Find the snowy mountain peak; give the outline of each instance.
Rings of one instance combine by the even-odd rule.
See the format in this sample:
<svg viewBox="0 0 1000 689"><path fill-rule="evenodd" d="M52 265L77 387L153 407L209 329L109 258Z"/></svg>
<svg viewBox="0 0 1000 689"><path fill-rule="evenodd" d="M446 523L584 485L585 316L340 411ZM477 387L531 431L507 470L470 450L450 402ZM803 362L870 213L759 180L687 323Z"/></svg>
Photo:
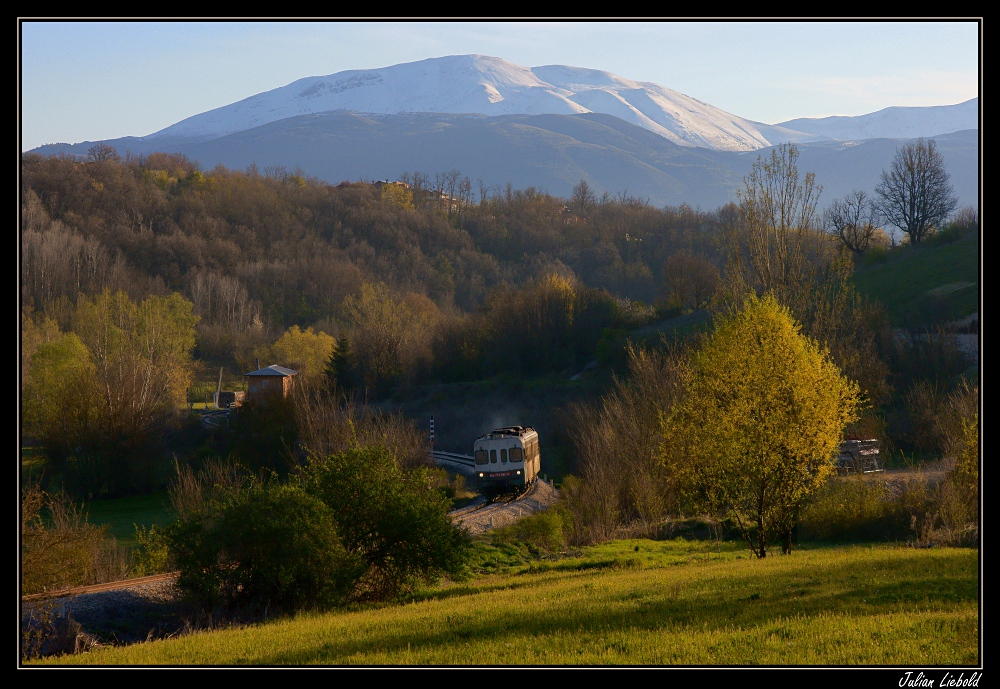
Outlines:
<svg viewBox="0 0 1000 689"><path fill-rule="evenodd" d="M519 115L600 113L614 116L657 134L678 145L733 151L750 151L785 142L926 136L978 127L978 99L958 105L935 108L891 108L864 116L793 120L775 125L760 124L731 114L699 100L651 82L638 82L601 70L560 65L526 68L495 57L480 55L458 55L427 59L383 68L343 71L332 75L302 78L289 84L186 119L144 138L151 140L167 137L193 142L205 141L295 116L341 111L374 114L430 113L443 114Z"/></svg>
<svg viewBox="0 0 1000 689"><path fill-rule="evenodd" d="M658 134L680 145L740 151L757 149L769 144L753 123L656 84L634 81L600 70L558 65L528 68L494 57L479 55L460 55L429 59L377 69L351 70L329 75L299 79L287 85L183 120L146 138L151 139L170 136L190 140L208 140L293 116L339 111L380 114L419 113L443 113L496 115L519 114L578 114L592 112L610 114Z"/></svg>

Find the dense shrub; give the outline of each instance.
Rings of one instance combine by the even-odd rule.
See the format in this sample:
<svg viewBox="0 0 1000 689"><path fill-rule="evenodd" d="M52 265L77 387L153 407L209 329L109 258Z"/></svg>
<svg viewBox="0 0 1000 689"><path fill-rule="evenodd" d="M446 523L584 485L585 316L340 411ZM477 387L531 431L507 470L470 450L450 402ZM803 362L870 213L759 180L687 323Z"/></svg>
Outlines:
<svg viewBox="0 0 1000 689"><path fill-rule="evenodd" d="M978 490L964 479L965 474L956 470L948 474L944 481L936 482L926 475L916 474L903 479L868 476L842 477L831 480L804 509L800 523L800 538L815 541L842 542L865 541L903 541L921 545L978 546Z"/></svg>
<svg viewBox="0 0 1000 689"><path fill-rule="evenodd" d="M341 453L314 459L305 472L307 490L325 503L337 520L339 532L346 551L364 562L366 569L353 594L360 600L385 600L394 598L421 582L428 582L445 575L458 576L462 573L470 545L469 536L453 524L448 514L450 502L436 487L429 472L422 468L404 471L390 452L381 446L357 447Z"/></svg>
<svg viewBox="0 0 1000 689"><path fill-rule="evenodd" d="M178 584L205 606L222 605L231 610L249 611L272 610L293 610L304 607L329 607L345 601L361 569L358 559L348 554L342 545L332 511L318 499L297 486L261 482L221 500L212 500L206 506L168 527L167 538L174 558L181 572Z"/></svg>
<svg viewBox="0 0 1000 689"><path fill-rule="evenodd" d="M171 565L181 570L179 583L202 607L241 613L330 607L350 601L388 600L443 575L463 576L471 545L469 535L454 526L447 512L450 506L439 470L423 468L405 470L393 452L382 445L355 447L323 458L315 458L283 486L274 479L264 481L234 462L210 462L196 474L190 467L179 467L170 491L173 510L180 517L159 536L143 532L144 564L160 558L159 543L167 543Z"/></svg>
<svg viewBox="0 0 1000 689"><path fill-rule="evenodd" d="M935 540L952 545L977 546L979 539L980 494L979 485L979 415L977 410L962 422L961 438L955 440L957 451L954 468L949 472L940 490L939 511L940 524L933 534ZM974 393L978 401L978 388Z"/></svg>
<svg viewBox="0 0 1000 689"><path fill-rule="evenodd" d="M158 529L154 524L148 528L135 524L135 536L138 546L133 552L133 563L132 576L141 577L167 572L169 561L169 544L162 529Z"/></svg>

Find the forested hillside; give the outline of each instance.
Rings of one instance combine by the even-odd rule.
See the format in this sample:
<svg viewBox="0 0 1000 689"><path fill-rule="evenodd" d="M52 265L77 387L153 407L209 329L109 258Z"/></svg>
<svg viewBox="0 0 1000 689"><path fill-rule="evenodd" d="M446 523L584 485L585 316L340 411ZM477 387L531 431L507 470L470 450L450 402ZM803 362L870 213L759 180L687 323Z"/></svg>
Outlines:
<svg viewBox="0 0 1000 689"><path fill-rule="evenodd" d="M861 297L850 282L856 264L869 258L851 255L816 213L816 178L798 173L795 147L776 150L745 179L740 201L706 213L685 206L660 208L625 193L597 197L583 180L567 200L529 189L487 187L458 173L407 172L396 182L328 184L282 168L204 170L181 154L120 155L111 147L97 144L86 159L24 155L22 162L21 235L23 432L44 446L49 460L77 471L89 494L119 493L164 483L172 455L224 456L237 450L248 463L285 470L297 431L292 416L269 437L240 436L232 448L184 434L169 412L213 392L219 366L228 368L230 382L259 365L278 364L298 370L307 388L405 410L413 418L436 412L462 426L460 449L496 412L470 420L469 409L507 410L519 418L530 411L549 439L549 459L567 458L560 471L586 471L589 449L568 447L574 425L592 425L608 405L639 406L609 414L635 419L641 452L649 454L659 432L658 412L644 407L674 385L680 353L667 355L657 332L671 332L669 318L706 310L715 317L739 309L748 294L771 292L859 387L865 403L853 433L877 435L888 449L936 449L949 432L926 428L919 419L936 416L970 364L945 337L917 339L905 345L891 335L889 315L876 299ZM515 397L500 388L422 391L418 387L514 380ZM562 388L599 362L600 380L584 393ZM771 185L780 182L791 190L777 208ZM127 459L141 449L144 453L155 472ZM872 252L889 252L880 229ZM613 370L620 378L604 399ZM952 222L951 234L969 230Z"/></svg>
<svg viewBox="0 0 1000 689"><path fill-rule="evenodd" d="M664 266L669 257L681 254L709 272L719 264L714 228L733 219L734 208L703 214L689 208L659 209L629 196L597 198L582 184L569 202L531 190L473 188L473 183L454 172L431 178L418 172L406 176L413 188L359 183L331 186L279 169L236 171L218 168L206 172L182 156L157 154L122 161L111 149L86 161L26 155L23 163L22 304L68 325L67 312L78 294L123 289L134 298L177 291L193 302L199 319L199 353L244 364L252 348L295 324L339 335L349 321L344 299L360 295L362 283L383 283L395 298L430 319L475 311L500 287L513 288L553 274L618 297L652 304L662 297ZM432 201L443 193L455 199L450 205Z"/></svg>

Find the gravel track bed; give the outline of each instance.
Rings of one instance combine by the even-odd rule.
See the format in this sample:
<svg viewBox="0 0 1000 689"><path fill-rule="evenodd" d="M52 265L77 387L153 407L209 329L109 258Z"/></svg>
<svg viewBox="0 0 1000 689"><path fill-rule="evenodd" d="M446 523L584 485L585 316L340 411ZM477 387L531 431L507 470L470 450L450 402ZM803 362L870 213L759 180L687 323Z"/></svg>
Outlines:
<svg viewBox="0 0 1000 689"><path fill-rule="evenodd" d="M177 587L173 581L161 581L124 588L21 603L22 629L40 625L49 629L42 655L77 652L101 645L120 645L167 637L180 633L188 626Z"/></svg>
<svg viewBox="0 0 1000 689"><path fill-rule="evenodd" d="M452 513L455 522L463 526L473 535L485 533L491 529L505 526L524 516L529 516L550 507L558 500L558 492L550 483L538 478L528 492L516 500L506 503L499 503L476 509L472 505Z"/></svg>

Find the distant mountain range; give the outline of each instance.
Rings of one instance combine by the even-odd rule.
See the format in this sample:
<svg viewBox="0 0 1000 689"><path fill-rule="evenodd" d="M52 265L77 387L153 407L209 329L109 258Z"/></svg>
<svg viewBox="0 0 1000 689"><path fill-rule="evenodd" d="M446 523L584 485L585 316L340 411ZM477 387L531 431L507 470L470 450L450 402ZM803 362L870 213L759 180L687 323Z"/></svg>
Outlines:
<svg viewBox="0 0 1000 689"><path fill-rule="evenodd" d="M687 203L709 209L734 199L739 184L761 150L786 141L801 145L800 170L816 172L827 202L855 188L871 190L903 138L936 137L962 203L978 206L978 98L957 105L920 108L889 108L863 116L792 120L772 125L749 121L654 83L633 81L607 72L563 66L524 68L493 57L466 55L431 59L374 70L357 70L309 78L185 119L154 134L106 141L120 150L182 152L208 169L219 163L229 167L282 165L334 183L345 180L394 178L415 170L431 174L454 169L490 185L533 186L564 197L581 178L597 190L641 196L658 205ZM51 144L33 150L38 153L85 155L95 141L76 144Z"/></svg>
<svg viewBox="0 0 1000 689"><path fill-rule="evenodd" d="M854 117L836 116L815 119L803 118L786 121L776 125L790 131L796 131L819 138L812 140L860 140L878 138L906 138L931 137L963 130L979 128L979 105L977 97L956 105L921 107L890 107L868 114ZM789 138L793 142L798 140Z"/></svg>

